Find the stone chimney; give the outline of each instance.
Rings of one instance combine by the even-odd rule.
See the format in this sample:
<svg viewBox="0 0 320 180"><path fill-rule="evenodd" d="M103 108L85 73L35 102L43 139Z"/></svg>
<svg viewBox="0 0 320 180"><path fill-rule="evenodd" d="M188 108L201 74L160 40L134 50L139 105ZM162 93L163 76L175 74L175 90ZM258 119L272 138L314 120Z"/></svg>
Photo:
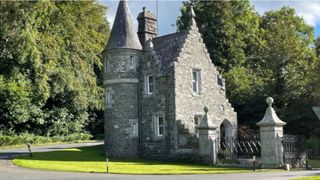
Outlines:
<svg viewBox="0 0 320 180"><path fill-rule="evenodd" d="M144 47L146 41L147 41L156 37L157 35L157 20L155 15L149 11L147 11L145 7L143 7L143 11L138 15L137 19L139 24L138 27L138 34L141 45Z"/></svg>

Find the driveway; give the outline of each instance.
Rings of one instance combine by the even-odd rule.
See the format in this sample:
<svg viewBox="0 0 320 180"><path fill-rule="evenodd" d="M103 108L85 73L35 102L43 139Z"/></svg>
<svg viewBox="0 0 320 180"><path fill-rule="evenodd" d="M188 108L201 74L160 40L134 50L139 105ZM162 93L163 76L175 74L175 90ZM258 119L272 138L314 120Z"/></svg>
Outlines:
<svg viewBox="0 0 320 180"><path fill-rule="evenodd" d="M251 173L229 174L221 174L199 175L121 175L97 173L87 173L67 172L55 171L39 170L23 168L18 167L14 165L10 162L10 159L18 155L25 154L28 152L27 148L21 148L15 149L0 150L0 180L90 180L122 179L135 180L145 179L158 180L162 179L185 180L192 180L196 179L207 180L208 179L223 180L286 180L299 177L320 175L320 170L306 171L277 172L259 173ZM92 146L102 144L102 142L95 143L81 143L77 144L57 145L31 148L33 152L39 152L54 151L58 149L62 149L75 147Z"/></svg>

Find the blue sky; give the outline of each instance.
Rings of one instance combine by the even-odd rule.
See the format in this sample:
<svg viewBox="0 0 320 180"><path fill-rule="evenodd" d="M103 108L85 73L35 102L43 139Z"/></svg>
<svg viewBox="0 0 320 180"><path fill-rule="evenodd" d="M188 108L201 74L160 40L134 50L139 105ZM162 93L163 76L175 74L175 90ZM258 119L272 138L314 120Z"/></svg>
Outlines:
<svg viewBox="0 0 320 180"><path fill-rule="evenodd" d="M285 0L279 1L271 0L273 1L259 0L250 0L251 3L259 14L263 14L265 11L278 9L284 6L288 6L294 8L299 16L302 16L307 23L315 27L315 35L318 36L320 35L320 0ZM182 4L182 0L158 0L158 17L159 35L163 35L175 32L176 29L175 24L177 18L180 14L179 10ZM144 6L149 10L156 13L156 4L157 4L155 0L128 0L130 10L133 17L136 18L141 11L143 6ZM108 20L112 25L117 8L119 0L100 0L101 3L109 7L108 13L106 16Z"/></svg>

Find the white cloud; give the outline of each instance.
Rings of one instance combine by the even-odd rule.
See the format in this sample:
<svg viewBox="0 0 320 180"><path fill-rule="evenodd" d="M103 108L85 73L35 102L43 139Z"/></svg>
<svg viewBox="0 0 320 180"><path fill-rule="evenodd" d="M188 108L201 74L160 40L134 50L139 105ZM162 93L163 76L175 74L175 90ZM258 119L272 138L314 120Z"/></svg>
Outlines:
<svg viewBox="0 0 320 180"><path fill-rule="evenodd" d="M259 13L262 14L266 11L279 9L284 6L288 6L294 8L299 16L303 17L306 22L310 25L315 26L320 23L320 1L313 0L308 0L304 1L300 0L296 0L272 1L263 1L251 0L251 2Z"/></svg>

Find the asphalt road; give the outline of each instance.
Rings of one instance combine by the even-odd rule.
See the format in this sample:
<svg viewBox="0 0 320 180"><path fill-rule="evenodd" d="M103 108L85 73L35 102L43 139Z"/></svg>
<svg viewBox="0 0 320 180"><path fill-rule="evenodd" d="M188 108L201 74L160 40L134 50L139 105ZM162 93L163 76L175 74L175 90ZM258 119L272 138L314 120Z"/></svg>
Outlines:
<svg viewBox="0 0 320 180"><path fill-rule="evenodd" d="M257 173L224 174L198 175L121 175L97 173L85 173L69 172L51 171L30 169L17 167L10 162L10 159L15 156L28 153L28 148L22 148L20 149L14 149L0 150L0 180L89 180L122 179L139 180L143 179L158 180L164 179L183 180L191 180L198 179L205 180L209 179L222 180L285 180L306 176L313 176L318 175L320 179L320 170L306 171L297 171L279 172ZM32 148L32 152L37 152L54 151L60 149L75 147L92 146L102 144L102 141L97 143L84 143L78 144L58 145L42 147L38 147Z"/></svg>

